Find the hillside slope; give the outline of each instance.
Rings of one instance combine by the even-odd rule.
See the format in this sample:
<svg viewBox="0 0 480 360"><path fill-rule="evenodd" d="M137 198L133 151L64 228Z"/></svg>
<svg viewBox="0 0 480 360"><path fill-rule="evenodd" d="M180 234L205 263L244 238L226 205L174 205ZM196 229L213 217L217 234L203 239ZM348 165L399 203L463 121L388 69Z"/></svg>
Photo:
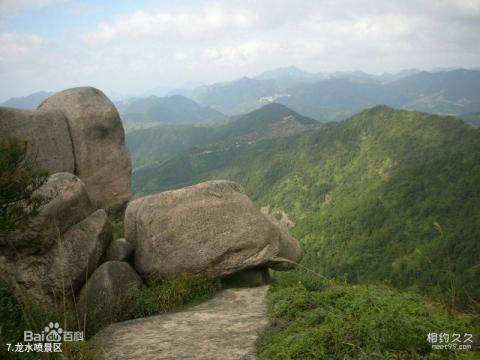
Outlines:
<svg viewBox="0 0 480 360"><path fill-rule="evenodd" d="M244 144L251 144L262 140L281 137L316 128L321 126L317 121L302 116L282 105L273 103L250 113L229 118L226 122L219 124L195 124L165 125L134 131L127 133L126 141L130 151L134 168L138 168L148 165L161 163L193 147L205 146L209 144L215 144L215 146L240 146ZM201 151L211 152L211 149L205 149Z"/></svg>
<svg viewBox="0 0 480 360"><path fill-rule="evenodd" d="M201 149L192 150L157 167L146 168L134 174L135 192L148 193L186 185L208 179L227 178L241 183L259 206L267 204L285 209L296 224L292 231L307 247L305 264L329 276L345 276L352 281L374 281L428 293L456 304L467 305L469 298L480 299L480 187L480 132L459 120L420 113L395 110L382 106L361 113L342 123L326 125L323 129L279 139L267 140L254 144L228 148L218 147L207 153Z"/></svg>

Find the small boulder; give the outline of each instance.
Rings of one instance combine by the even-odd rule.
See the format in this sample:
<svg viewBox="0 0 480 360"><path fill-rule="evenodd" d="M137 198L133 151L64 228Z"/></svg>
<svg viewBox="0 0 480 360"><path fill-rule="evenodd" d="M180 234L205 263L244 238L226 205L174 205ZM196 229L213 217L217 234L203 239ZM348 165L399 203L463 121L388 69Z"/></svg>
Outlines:
<svg viewBox="0 0 480 360"><path fill-rule="evenodd" d="M108 261L99 266L93 273L80 292L79 302L81 311L84 312L86 308L92 308L96 310L101 309L106 309L119 304L127 293L132 289L141 287L143 283L140 277L129 264L119 261Z"/></svg>
<svg viewBox="0 0 480 360"><path fill-rule="evenodd" d="M137 199L129 203L125 215L125 231L127 240L131 242L135 250L135 268L144 277L148 279L168 278L181 273L205 274L212 278L221 278L245 269L266 266L275 266L284 269L293 267L295 263L299 262L303 254L299 243L259 212L237 183L227 181L211 181L200 184Z"/></svg>
<svg viewBox="0 0 480 360"><path fill-rule="evenodd" d="M124 140L124 131L120 117L114 105L100 90L90 87L79 87L62 91L46 99L39 107L37 111L61 112L67 120L73 145L73 151L75 159L75 172L84 182L93 200L102 208L122 205L131 197L131 167L130 158Z"/></svg>
<svg viewBox="0 0 480 360"><path fill-rule="evenodd" d="M124 238L113 240L110 244L105 255L105 261L128 261L133 254L133 246Z"/></svg>

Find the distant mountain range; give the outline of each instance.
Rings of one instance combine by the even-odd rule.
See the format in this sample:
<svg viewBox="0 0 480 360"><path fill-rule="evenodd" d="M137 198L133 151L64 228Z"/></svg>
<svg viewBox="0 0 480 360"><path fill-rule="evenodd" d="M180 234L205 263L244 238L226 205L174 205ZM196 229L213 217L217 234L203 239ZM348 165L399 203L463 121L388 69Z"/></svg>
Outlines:
<svg viewBox="0 0 480 360"><path fill-rule="evenodd" d="M238 147L249 146L263 140L274 139L287 136L321 127L320 123L310 118L304 117L282 105L272 103L250 113L229 118L226 122L218 124L165 125L157 126L147 129L138 130L127 133L126 141L130 151L135 170L150 165L158 165L178 155L186 150L194 148L202 148L201 152L205 154L218 150L218 148L227 149L231 147Z"/></svg>
<svg viewBox="0 0 480 360"><path fill-rule="evenodd" d="M222 113L207 106L200 105L194 101L183 96L177 95L162 97L152 96L144 98L131 98L124 100L114 102L121 116L124 123L143 123L147 122L152 123L169 123L174 124L207 122L221 119L226 116ZM42 91L23 97L12 98L0 104L0 106L24 109L36 109L45 99L53 94L52 92L46 92Z"/></svg>
<svg viewBox="0 0 480 360"><path fill-rule="evenodd" d="M40 103L44 101L49 96L53 95L53 92L48 92L42 91L40 92L36 92L24 97L15 97L8 100L0 104L0 106L5 107L10 107L22 109L36 109Z"/></svg>
<svg viewBox="0 0 480 360"><path fill-rule="evenodd" d="M236 81L199 86L193 89L172 90L166 98L156 96L132 98L115 103L128 129L159 123L181 124L209 122L224 118L224 113L229 116L247 113L273 102L282 104L301 114L322 122L339 121L367 108L379 105L387 105L399 109L414 110L437 114L457 116L475 126L478 122L473 114L480 113L480 70L450 69L439 69L429 72L413 69L403 70L395 74L372 75L361 71L326 73L311 73L292 66L267 71L254 78L244 77ZM39 92L23 98L13 98L0 105L21 108L36 108L38 104L53 93Z"/></svg>
<svg viewBox="0 0 480 360"><path fill-rule="evenodd" d="M172 95L174 96L160 97L152 96L145 98L133 98L126 100L114 102L124 122L152 122L178 124L185 123L198 123L221 119L225 117L222 113L207 106L203 106L181 95Z"/></svg>
<svg viewBox="0 0 480 360"><path fill-rule="evenodd" d="M437 114L456 115L480 112L480 71L459 69L447 71L431 72L420 71L413 69L394 74L371 75L361 72L325 74L312 74L293 67L289 67L266 72L255 78L244 77L236 81L203 86L190 90L180 91L183 95L191 98L199 103L230 115L248 112L271 102L281 103L302 114L323 122L342 120L364 109L383 104L401 109L424 111Z"/></svg>

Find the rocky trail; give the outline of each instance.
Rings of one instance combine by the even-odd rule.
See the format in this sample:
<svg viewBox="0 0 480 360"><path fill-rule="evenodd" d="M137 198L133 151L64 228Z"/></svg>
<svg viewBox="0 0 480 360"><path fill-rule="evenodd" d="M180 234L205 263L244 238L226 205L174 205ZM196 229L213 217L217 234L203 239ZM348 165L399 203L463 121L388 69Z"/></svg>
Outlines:
<svg viewBox="0 0 480 360"><path fill-rule="evenodd" d="M95 347L101 348L104 359L136 359L140 360L147 359L255 359L255 343L259 334L268 324L266 313L266 294L269 286L262 286L253 288L228 289L219 293L213 298L201 304L177 312L165 314L113 324L104 329L91 340L91 344Z"/></svg>

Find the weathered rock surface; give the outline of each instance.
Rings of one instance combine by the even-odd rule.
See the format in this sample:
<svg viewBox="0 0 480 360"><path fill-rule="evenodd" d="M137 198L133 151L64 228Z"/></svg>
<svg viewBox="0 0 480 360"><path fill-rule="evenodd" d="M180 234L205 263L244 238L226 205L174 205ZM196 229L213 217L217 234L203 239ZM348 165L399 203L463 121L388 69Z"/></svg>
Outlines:
<svg viewBox="0 0 480 360"><path fill-rule="evenodd" d="M94 347L103 349L103 359L127 359L150 360L156 359L238 360L255 359L255 345L259 334L268 324L265 298L268 287L261 287L224 290L209 301L182 311L114 324L109 326L96 335L90 342Z"/></svg>
<svg viewBox="0 0 480 360"><path fill-rule="evenodd" d="M124 238L113 240L110 244L105 255L105 261L128 261L133 254L134 249L130 242L129 242Z"/></svg>
<svg viewBox="0 0 480 360"><path fill-rule="evenodd" d="M98 311L107 307L111 306L121 300L131 289L141 287L143 283L140 277L129 264L119 261L108 261L99 266L93 273L81 290L79 300L79 308L83 311L87 308L93 308Z"/></svg>
<svg viewBox="0 0 480 360"><path fill-rule="evenodd" d="M5 240L5 246L0 247L2 253L14 251L18 251L34 253L43 253L49 250L56 241L57 238L73 225L79 222L95 211L95 207L91 201L85 186L81 180L74 175L67 173L57 173L48 177L46 183L36 192L50 201L41 207L39 214L33 219L30 222L27 229L23 231L18 230L9 234Z"/></svg>
<svg viewBox="0 0 480 360"><path fill-rule="evenodd" d="M131 197L131 166L129 154L125 144L123 127L118 112L112 103L103 92L91 87L80 87L62 91L46 99L39 107L38 111L60 111L66 117L71 134L75 164L75 173L84 181L93 200L97 202L100 207L108 207L125 203Z"/></svg>
<svg viewBox="0 0 480 360"><path fill-rule="evenodd" d="M278 222L273 218L269 216L266 216L272 223L276 225L279 230L281 234L279 241L279 251L274 260L273 258L269 265L272 268L280 271L284 270L288 270L296 266L302 258L304 253L303 248L300 243L289 234L288 229Z"/></svg>
<svg viewBox="0 0 480 360"><path fill-rule="evenodd" d="M67 172L74 173L75 165L72 143L68 127L67 121L63 113L56 111L34 111L0 107L0 140L4 140L9 137L18 138L27 141L29 145L27 155L28 161L35 164L40 168L50 171L51 173L62 172Z"/></svg>
<svg viewBox="0 0 480 360"><path fill-rule="evenodd" d="M72 227L61 237L61 242L52 252L52 261L50 265L49 273L48 277L52 283L58 283L63 281L76 292L79 289L86 279L98 265L102 256L112 239L112 228L107 215L103 208L96 211L85 219Z"/></svg>
<svg viewBox="0 0 480 360"><path fill-rule="evenodd" d="M0 107L0 141L12 137L28 141L28 158L30 163L39 168L50 171L50 173L64 172L73 173L81 178L98 208L115 207L125 204L131 196L131 163L124 139L124 130L117 110L108 98L99 90L89 87L67 89L46 99L36 111Z"/></svg>
<svg viewBox="0 0 480 360"><path fill-rule="evenodd" d="M65 293L69 297L78 290L88 277L91 272L96 268L102 255L112 238L111 226L104 210L98 210L80 222L72 226L63 234L56 236L54 244L50 250L42 254L30 254L19 251L11 256L0 256L0 273L3 279L13 287L19 293L23 293L36 299L45 304L52 304L59 303Z"/></svg>
<svg viewBox="0 0 480 360"><path fill-rule="evenodd" d="M40 217L54 219L60 233L62 233L73 225L84 219L89 215L93 213L96 209L90 198L84 183L75 175L68 173L57 173L50 176L47 181L38 191L38 193L51 200L41 208Z"/></svg>
<svg viewBox="0 0 480 360"><path fill-rule="evenodd" d="M212 278L224 277L244 269L263 266L291 267L300 260L303 254L300 244L274 224L257 210L238 184L228 181L211 181L200 184L137 199L128 204L125 216L125 231L127 240L131 242L135 249L135 268L145 278L168 278L180 273L203 273Z"/></svg>

